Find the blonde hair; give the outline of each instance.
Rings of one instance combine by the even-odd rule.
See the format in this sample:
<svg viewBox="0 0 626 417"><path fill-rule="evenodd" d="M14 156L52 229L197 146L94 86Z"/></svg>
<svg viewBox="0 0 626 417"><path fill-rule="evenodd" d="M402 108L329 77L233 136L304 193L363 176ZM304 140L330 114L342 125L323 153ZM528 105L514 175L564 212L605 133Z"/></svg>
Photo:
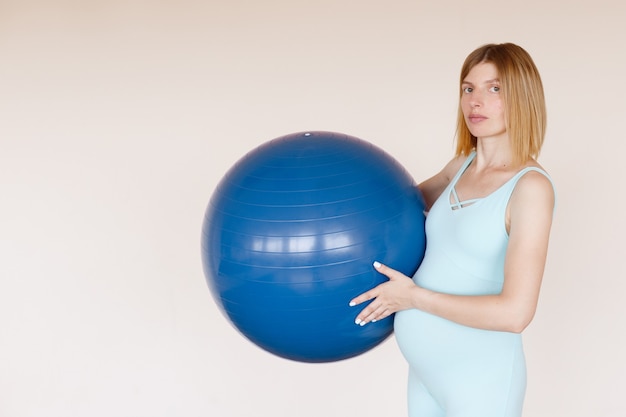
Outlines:
<svg viewBox="0 0 626 417"><path fill-rule="evenodd" d="M521 165L530 159L538 156L544 141L547 119L544 93L540 75L530 55L520 46L510 43L488 44L477 49L468 55L461 69L460 80L460 86L473 67L481 63L492 63L498 71L505 108L507 128L512 147L514 165ZM472 135L468 129L460 104L457 119L457 139L456 156L467 155L476 147L477 138ZM463 94L461 86L459 94Z"/></svg>

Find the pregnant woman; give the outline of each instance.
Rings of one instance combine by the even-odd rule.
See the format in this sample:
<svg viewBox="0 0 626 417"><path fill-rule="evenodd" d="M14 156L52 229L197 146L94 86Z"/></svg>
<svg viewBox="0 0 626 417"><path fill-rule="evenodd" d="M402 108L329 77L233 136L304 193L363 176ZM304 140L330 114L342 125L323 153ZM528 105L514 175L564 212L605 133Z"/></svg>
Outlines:
<svg viewBox="0 0 626 417"><path fill-rule="evenodd" d="M547 252L555 200L555 192L549 176L536 161L544 139L546 122L545 104L541 80L535 64L527 52L516 44L488 44L474 51L466 58L461 71L456 155L439 173L419 184L428 212L426 223L427 246L424 260L412 279L376 261L373 265L390 280L351 300L351 306L373 301L357 315L357 325L364 325L395 313L395 333L398 344L409 365L408 400L410 417L520 417L526 388L526 372L521 333L532 320L537 305Z"/></svg>

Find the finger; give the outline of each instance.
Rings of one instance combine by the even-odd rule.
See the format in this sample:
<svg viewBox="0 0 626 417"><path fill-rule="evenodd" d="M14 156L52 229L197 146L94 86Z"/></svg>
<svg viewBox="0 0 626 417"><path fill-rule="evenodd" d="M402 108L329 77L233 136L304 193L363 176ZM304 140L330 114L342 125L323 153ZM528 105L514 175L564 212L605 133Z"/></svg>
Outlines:
<svg viewBox="0 0 626 417"><path fill-rule="evenodd" d="M402 275L398 271L394 269L389 267L386 265L376 261L376 262L373 263L374 268L380 273L386 276L389 280L393 280L398 278Z"/></svg>
<svg viewBox="0 0 626 417"><path fill-rule="evenodd" d="M377 297L377 291L374 290L376 289L372 289L358 296L350 301L349 304L352 307L373 299Z"/></svg>
<svg viewBox="0 0 626 417"><path fill-rule="evenodd" d="M377 261L376 260L373 264L374 268L380 273L387 276L390 280L392 277L394 270L383 264Z"/></svg>
<svg viewBox="0 0 626 417"><path fill-rule="evenodd" d="M387 308L385 304L376 299L364 308L357 316L355 322L362 325L367 323L373 321L377 320L384 312Z"/></svg>
<svg viewBox="0 0 626 417"><path fill-rule="evenodd" d="M369 317L375 312L378 307L379 303L377 300L374 300L364 308L360 311L355 320L355 324L364 325L374 317Z"/></svg>
<svg viewBox="0 0 626 417"><path fill-rule="evenodd" d="M356 297L349 302L349 304L351 307L376 298L379 294L378 287L376 287ZM391 280L392 277L386 274L392 274L396 271L379 262L375 261L373 264L374 268L375 268L381 273L388 276L389 279Z"/></svg>
<svg viewBox="0 0 626 417"><path fill-rule="evenodd" d="M373 323L379 320L381 320L389 316L388 311L385 307L381 306L375 307L377 308L372 308L371 311L368 311L370 307L364 309L362 313L359 315L355 321L356 324L363 326L368 323Z"/></svg>
<svg viewBox="0 0 626 417"><path fill-rule="evenodd" d="M377 321L382 320L390 316L389 310L385 309L377 315L377 317L372 319L371 322L372 323L376 322Z"/></svg>

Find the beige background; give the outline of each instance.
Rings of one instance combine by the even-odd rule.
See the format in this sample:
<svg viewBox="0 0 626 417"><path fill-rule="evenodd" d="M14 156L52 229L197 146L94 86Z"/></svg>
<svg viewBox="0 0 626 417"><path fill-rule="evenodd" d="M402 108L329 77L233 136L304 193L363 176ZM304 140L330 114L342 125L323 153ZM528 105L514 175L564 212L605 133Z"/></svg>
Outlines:
<svg viewBox="0 0 626 417"><path fill-rule="evenodd" d="M303 130L334 130L367 139L392 153L419 181L437 170L452 156L458 72L465 55L482 43L512 41L525 47L534 57L544 79L549 109L549 133L541 160L558 185L559 201L539 311L525 335L529 380L525 417L625 416L623 393L626 372L624 311L624 132L626 85L626 6L619 0L440 1L136 0L48 1L0 0L0 416L213 416L218 417L405 416L405 365L393 338L359 358L332 364L301 364L273 357L243 339L218 312L205 283L200 264L200 227L207 202L219 178L243 154L268 139Z"/></svg>

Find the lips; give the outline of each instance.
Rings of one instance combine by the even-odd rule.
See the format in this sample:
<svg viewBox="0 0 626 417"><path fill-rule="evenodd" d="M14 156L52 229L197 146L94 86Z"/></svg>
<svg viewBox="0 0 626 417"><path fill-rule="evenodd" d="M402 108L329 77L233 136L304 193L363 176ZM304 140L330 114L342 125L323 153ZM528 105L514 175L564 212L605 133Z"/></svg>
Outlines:
<svg viewBox="0 0 626 417"><path fill-rule="evenodd" d="M488 117L477 114L472 114L468 116L468 120L472 123L477 123L487 119L487 118Z"/></svg>

